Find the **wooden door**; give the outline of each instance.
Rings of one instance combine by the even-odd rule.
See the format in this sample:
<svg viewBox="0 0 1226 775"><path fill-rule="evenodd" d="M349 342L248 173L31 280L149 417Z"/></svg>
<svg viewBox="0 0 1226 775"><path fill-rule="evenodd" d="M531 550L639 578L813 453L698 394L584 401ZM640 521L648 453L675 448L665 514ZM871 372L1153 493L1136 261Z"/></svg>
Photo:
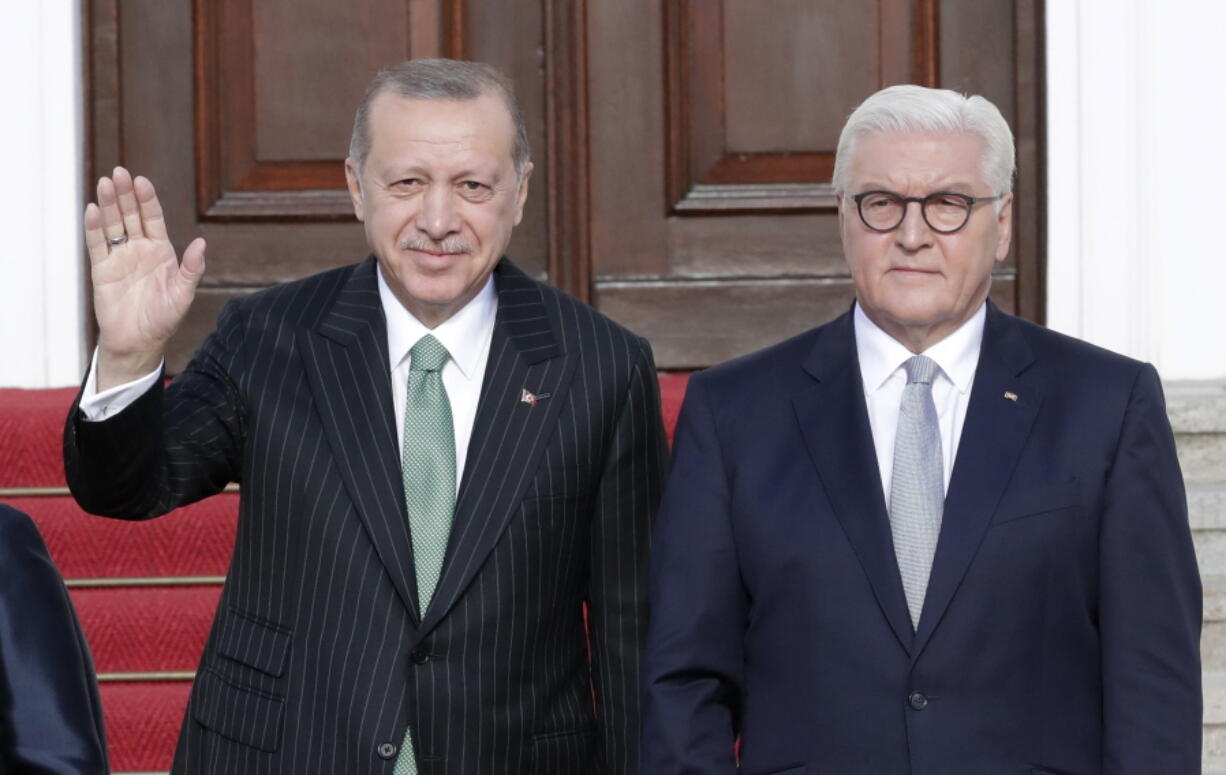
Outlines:
<svg viewBox="0 0 1226 775"><path fill-rule="evenodd" d="M344 190L343 164L355 105L374 70L409 57L440 55L485 60L511 75L524 108L536 166L524 219L509 251L520 266L586 300L652 339L662 368L699 368L759 347L830 318L845 308L852 295L839 244L829 180L837 131L854 105L884 84L911 81L983 93L1000 105L1018 135L1017 232L1011 259L997 274L992 295L1007 309L1042 320L1041 0L344 0L84 0L89 184L120 162L158 185L174 241L180 248L198 234L208 239L208 270L195 305L167 355L171 373L181 369L227 298L362 258L368 252Z"/></svg>
<svg viewBox="0 0 1226 775"><path fill-rule="evenodd" d="M838 134L847 116L867 95L888 84L911 82L983 94L998 105L1018 136L1017 231L1009 261L995 274L992 296L1002 307L1034 319L1042 319L1041 132L1040 55L1041 6L1038 2L981 0L590 0L588 30L591 146L590 252L595 305L651 339L661 368L699 368L765 346L844 312L854 295L841 247L830 180Z"/></svg>

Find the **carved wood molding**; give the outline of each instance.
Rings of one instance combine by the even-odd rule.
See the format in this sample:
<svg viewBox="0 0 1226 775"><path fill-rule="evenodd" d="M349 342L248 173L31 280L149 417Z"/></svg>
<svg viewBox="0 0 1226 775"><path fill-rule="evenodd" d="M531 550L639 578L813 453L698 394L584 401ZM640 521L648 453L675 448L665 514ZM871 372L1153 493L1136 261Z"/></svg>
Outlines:
<svg viewBox="0 0 1226 775"><path fill-rule="evenodd" d="M348 220L354 216L346 188L343 156L325 160L261 160L256 151L256 98L254 58L253 0L193 0L197 215L201 221L270 220ZM464 35L463 0L406 0L409 25L406 56L462 56ZM357 106L320 105L322 110L350 110Z"/></svg>
<svg viewBox="0 0 1226 775"><path fill-rule="evenodd" d="M1019 315L1040 323L1046 320L1046 265L1047 251L1046 200L1046 74L1044 53L1045 5L1043 0L1018 0L1015 6L1016 30L1015 67L1019 77L1015 104L1018 174L1015 188L1014 235L1019 280L1016 286L1016 310Z"/></svg>
<svg viewBox="0 0 1226 775"><path fill-rule="evenodd" d="M546 159L548 239L547 270L551 284L584 301L591 301L590 231L589 148L587 94L586 0L544 0L545 33Z"/></svg>
<svg viewBox="0 0 1226 775"><path fill-rule="evenodd" d="M746 212L795 212L827 210L835 206L834 190L830 182L834 164L834 149L798 149L775 153L737 153L727 150L724 96L723 19L724 0L664 0L667 195L672 213L683 214ZM878 6L880 61L881 86L901 81L936 86L939 78L938 0L880 0Z"/></svg>

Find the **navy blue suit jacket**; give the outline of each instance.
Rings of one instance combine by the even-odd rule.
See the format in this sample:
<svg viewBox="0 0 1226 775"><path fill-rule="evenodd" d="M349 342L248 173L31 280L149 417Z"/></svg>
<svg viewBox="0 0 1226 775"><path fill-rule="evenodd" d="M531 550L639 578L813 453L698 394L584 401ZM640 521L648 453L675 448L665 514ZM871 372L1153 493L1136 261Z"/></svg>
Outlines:
<svg viewBox="0 0 1226 775"><path fill-rule="evenodd" d="M109 772L102 714L91 656L64 584L33 521L25 514L0 503L0 775L102 775Z"/></svg>
<svg viewBox="0 0 1226 775"><path fill-rule="evenodd" d="M642 775L712 775L735 772L734 741L740 735L741 772L751 775L1099 775L1200 773L1201 703L1199 648L1201 589L1188 523L1183 485L1157 372L1151 367L1014 318L989 305L983 344L946 501L941 533L919 628L912 631L895 557L867 413L850 314L788 341L693 377L676 433L674 465L656 528L651 582L652 618L647 647Z"/></svg>

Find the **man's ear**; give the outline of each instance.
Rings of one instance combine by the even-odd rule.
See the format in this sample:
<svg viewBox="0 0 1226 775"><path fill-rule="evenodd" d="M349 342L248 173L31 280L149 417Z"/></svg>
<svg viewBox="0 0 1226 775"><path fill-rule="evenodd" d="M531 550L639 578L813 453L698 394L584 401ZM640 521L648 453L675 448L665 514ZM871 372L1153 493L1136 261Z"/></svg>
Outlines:
<svg viewBox="0 0 1226 775"><path fill-rule="evenodd" d="M348 188L356 217L359 222L364 221L364 197L360 177L355 160L350 156L345 162L345 171Z"/></svg>
<svg viewBox="0 0 1226 775"><path fill-rule="evenodd" d="M1007 193L1002 198L1000 211L997 215L998 227L998 241L994 257L996 262L1003 262L1007 257L1011 242L1013 219L1013 193Z"/></svg>
<svg viewBox="0 0 1226 775"><path fill-rule="evenodd" d="M514 221L514 225L518 225L522 219L523 211L528 192L528 185L534 166L531 162L527 162L521 174L517 194L516 208Z"/></svg>

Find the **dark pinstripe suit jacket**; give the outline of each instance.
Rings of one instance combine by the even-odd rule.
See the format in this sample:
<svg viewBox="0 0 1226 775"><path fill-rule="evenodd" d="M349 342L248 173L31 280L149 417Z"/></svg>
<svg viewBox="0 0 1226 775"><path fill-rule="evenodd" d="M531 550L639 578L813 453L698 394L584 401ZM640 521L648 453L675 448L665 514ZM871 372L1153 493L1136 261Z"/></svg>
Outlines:
<svg viewBox="0 0 1226 775"><path fill-rule="evenodd" d="M74 410L66 428L65 451L69 484L84 509L109 516L143 520L219 491L231 480L242 483L241 513L232 564L192 693L174 765L177 773L389 773L406 729L411 726L422 775L633 773L637 764L640 652L644 638L645 564L666 455L650 346L594 311L523 274L505 259L496 267L497 321L444 569L429 610L419 611L391 401L386 336L372 259L231 302L186 371L165 392L159 386L110 421L89 424ZM590 604L591 658L586 645L581 603ZM525 389L539 397L535 405L520 400Z"/></svg>

